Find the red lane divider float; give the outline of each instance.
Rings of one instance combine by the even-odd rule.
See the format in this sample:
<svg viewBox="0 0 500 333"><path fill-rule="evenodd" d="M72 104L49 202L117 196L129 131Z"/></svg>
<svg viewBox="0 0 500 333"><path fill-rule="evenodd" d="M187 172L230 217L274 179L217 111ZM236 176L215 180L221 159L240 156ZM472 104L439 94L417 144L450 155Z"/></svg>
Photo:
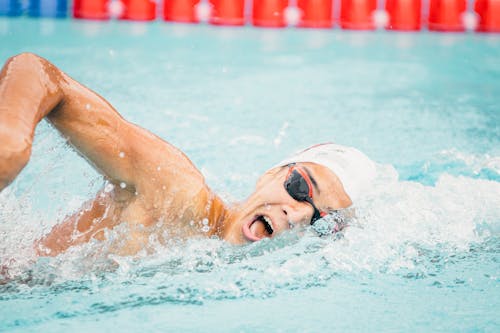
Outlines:
<svg viewBox="0 0 500 333"><path fill-rule="evenodd" d="M148 21L156 19L156 2L149 0L121 0L123 5L123 11L119 18L125 20L129 20Z"/></svg>
<svg viewBox="0 0 500 333"><path fill-rule="evenodd" d="M200 0L164 0L164 19L167 21L181 22L190 23L198 23L199 21L196 12L196 6L199 4Z"/></svg>
<svg viewBox="0 0 500 333"><path fill-rule="evenodd" d="M210 23L216 25L233 25L240 26L245 24L244 12L245 12L245 0L209 0L212 7L212 12L210 20Z"/></svg>
<svg viewBox="0 0 500 333"><path fill-rule="evenodd" d="M477 0L475 4L475 10L479 17L479 23L476 31L485 32L500 32L500 0Z"/></svg>
<svg viewBox="0 0 500 333"><path fill-rule="evenodd" d="M299 27L314 28L329 28L333 27L333 0L297 0L297 6L301 13L300 19L298 25Z"/></svg>
<svg viewBox="0 0 500 333"><path fill-rule="evenodd" d="M330 28L334 25L333 8L336 1L341 4L339 24L343 29L374 29L380 26L379 22L375 26L374 15L377 8L377 0L253 0L251 16L246 10L250 0L87 0L73 0L73 17L80 19L88 19L105 20L115 17L126 20L155 20L158 1L163 1L163 18L168 21L196 23L200 22L198 15L198 5L203 5L199 10L211 8L211 15L200 18L216 25L245 25L248 19L254 25L260 27L283 27L297 23L297 27L318 28ZM477 26L474 14L467 12L467 0L384 0L388 20L386 28L390 30L403 30L416 31L422 29L422 23L426 22L430 31L460 31L475 29L480 32L500 32L500 0L474 0L474 10L477 14ZM15 10L14 1L6 2L0 6L0 15L15 16L23 13ZM429 10L422 21L422 1L429 1ZM292 22L292 13L298 14L298 21Z"/></svg>
<svg viewBox="0 0 500 333"><path fill-rule="evenodd" d="M421 14L422 0L386 0L386 10L389 16L389 20L386 28L390 30L394 30L415 31L421 29Z"/></svg>
<svg viewBox="0 0 500 333"><path fill-rule="evenodd" d="M73 16L76 18L87 19L102 20L106 20L110 18L110 14L108 9L109 1L107 0L74 0L73 7Z"/></svg>
<svg viewBox="0 0 500 333"><path fill-rule="evenodd" d="M373 14L377 7L377 0L341 0L341 4L340 25L343 29L366 30L371 30L375 29L375 26L373 18Z"/></svg>
<svg viewBox="0 0 500 333"><path fill-rule="evenodd" d="M288 0L253 0L252 22L254 26L267 27L285 27L286 25L284 14L285 9L288 7Z"/></svg>
<svg viewBox="0 0 500 333"><path fill-rule="evenodd" d="M466 30L463 23L463 15L466 10L466 0L430 0L430 9L428 23L429 30L438 31L456 31L458 32Z"/></svg>

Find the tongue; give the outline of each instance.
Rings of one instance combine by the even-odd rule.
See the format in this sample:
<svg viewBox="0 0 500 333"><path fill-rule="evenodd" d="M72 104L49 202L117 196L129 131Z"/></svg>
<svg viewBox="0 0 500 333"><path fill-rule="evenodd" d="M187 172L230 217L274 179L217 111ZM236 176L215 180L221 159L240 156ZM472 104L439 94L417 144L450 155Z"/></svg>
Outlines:
<svg viewBox="0 0 500 333"><path fill-rule="evenodd" d="M250 230L252 233L254 235L259 238L268 237L268 234L265 227L263 222L259 220L257 220L250 226Z"/></svg>

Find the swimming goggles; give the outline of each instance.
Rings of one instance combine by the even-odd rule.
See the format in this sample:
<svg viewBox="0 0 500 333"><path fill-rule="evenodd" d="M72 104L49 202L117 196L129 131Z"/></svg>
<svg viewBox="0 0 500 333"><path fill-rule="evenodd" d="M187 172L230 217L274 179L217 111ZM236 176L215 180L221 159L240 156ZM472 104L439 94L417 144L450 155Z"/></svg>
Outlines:
<svg viewBox="0 0 500 333"><path fill-rule="evenodd" d="M314 211L310 224L312 225L318 220L327 215L327 213L321 211L317 208L313 202L313 188L311 180L309 176L304 169L297 166L293 164L290 164L288 173L284 183L284 186L288 194L295 200L301 202L305 202L309 203L312 207Z"/></svg>

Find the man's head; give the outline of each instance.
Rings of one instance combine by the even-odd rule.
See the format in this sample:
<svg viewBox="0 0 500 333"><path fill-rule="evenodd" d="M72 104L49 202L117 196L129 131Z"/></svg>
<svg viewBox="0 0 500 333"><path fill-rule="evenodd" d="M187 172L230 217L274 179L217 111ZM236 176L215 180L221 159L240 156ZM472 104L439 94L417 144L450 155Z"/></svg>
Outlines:
<svg viewBox="0 0 500 333"><path fill-rule="evenodd" d="M255 190L245 202L231 210L229 220L223 233L225 239L234 243L242 243L250 241L255 241L268 237L273 237L285 230L302 225L311 225L318 219L332 211L350 207L366 189L375 176L375 165L370 159L356 149L335 144L329 143L314 146L298 153L283 161L263 174L257 182Z"/></svg>

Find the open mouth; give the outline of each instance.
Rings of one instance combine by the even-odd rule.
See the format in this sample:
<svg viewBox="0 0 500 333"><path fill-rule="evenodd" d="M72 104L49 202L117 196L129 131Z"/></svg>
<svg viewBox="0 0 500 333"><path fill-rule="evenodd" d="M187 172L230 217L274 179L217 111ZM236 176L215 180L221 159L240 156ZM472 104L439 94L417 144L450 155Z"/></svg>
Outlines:
<svg viewBox="0 0 500 333"><path fill-rule="evenodd" d="M256 241L260 240L264 238L270 238L274 232L273 224L271 219L267 216L263 215L257 215L251 220L244 224L242 228L243 233L246 238L251 241Z"/></svg>

